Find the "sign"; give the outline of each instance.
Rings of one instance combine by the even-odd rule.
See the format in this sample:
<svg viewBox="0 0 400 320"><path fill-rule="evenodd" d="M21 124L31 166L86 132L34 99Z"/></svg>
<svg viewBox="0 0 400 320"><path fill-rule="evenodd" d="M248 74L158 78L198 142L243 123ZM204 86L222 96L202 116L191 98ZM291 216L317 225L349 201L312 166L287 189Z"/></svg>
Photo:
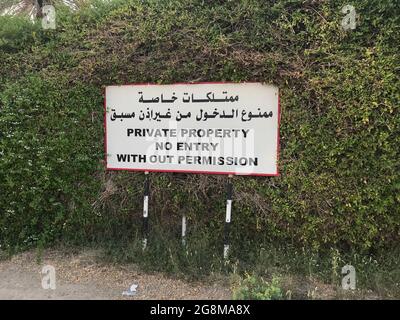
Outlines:
<svg viewBox="0 0 400 320"><path fill-rule="evenodd" d="M277 166L279 142L279 99L278 88L260 83L184 83L168 85L139 84L105 87L105 142L107 170L126 170L222 174L278 176Z"/></svg>

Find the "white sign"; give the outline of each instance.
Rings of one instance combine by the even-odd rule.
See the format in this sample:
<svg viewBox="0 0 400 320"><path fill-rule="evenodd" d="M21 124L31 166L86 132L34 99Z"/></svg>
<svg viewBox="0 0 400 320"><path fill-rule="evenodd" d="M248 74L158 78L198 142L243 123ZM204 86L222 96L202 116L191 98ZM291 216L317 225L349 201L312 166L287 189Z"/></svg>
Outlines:
<svg viewBox="0 0 400 320"><path fill-rule="evenodd" d="M168 85L140 84L106 87L105 98L105 142L107 170L126 170L228 174L257 175L273 176L279 174L277 165L279 142L279 97L278 88L260 83L184 83Z"/></svg>

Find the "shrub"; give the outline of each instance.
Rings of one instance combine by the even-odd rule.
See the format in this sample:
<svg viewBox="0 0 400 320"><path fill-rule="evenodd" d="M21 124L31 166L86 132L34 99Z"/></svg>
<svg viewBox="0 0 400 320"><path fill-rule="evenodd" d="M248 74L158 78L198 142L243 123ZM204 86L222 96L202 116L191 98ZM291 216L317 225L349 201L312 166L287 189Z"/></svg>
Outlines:
<svg viewBox="0 0 400 320"><path fill-rule="evenodd" d="M318 250L336 247L345 250L376 251L396 246L400 239L400 178L399 161L400 127L398 66L399 4L395 2L360 0L355 5L359 18L355 30L346 32L341 29L341 8L347 1L270 1L258 0L224 1L184 0L153 1L131 0L98 2L72 13L64 8L57 11L57 30L43 30L20 17L0 17L0 246L10 248L21 248L69 240L84 244L94 240L120 239L129 241L140 230L141 200L143 177L141 173L105 173L103 164L102 90L105 85L140 82L170 83L188 81L262 81L280 86L282 115L281 134L280 176L271 178L236 177L232 232L232 254L238 258L248 253L243 248L256 249L268 242L284 243ZM224 177L175 174L152 174L151 179L151 224L175 230L183 210L191 220L188 228L206 230L215 241L222 235L224 208Z"/></svg>
<svg viewBox="0 0 400 320"><path fill-rule="evenodd" d="M238 287L233 290L233 299L238 300L279 300L283 299L283 295L282 291L280 287L280 281L278 277L273 277L271 282L266 282L263 278L249 275L241 281Z"/></svg>

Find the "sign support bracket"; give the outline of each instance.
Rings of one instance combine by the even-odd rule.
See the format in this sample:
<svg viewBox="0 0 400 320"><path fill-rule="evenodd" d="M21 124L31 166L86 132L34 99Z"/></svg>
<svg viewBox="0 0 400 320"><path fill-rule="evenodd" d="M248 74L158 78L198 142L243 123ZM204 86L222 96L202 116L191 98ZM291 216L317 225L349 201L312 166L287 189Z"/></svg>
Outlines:
<svg viewBox="0 0 400 320"><path fill-rule="evenodd" d="M143 249L144 251L147 247L149 231L148 213L149 203L150 188L149 173L148 171L145 171L144 193L143 208Z"/></svg>
<svg viewBox="0 0 400 320"><path fill-rule="evenodd" d="M185 246L186 244L186 236L187 224L187 220L186 215L187 214L183 213L182 218L182 245Z"/></svg>
<svg viewBox="0 0 400 320"><path fill-rule="evenodd" d="M230 174L228 177L227 187L226 200L226 213L224 229L224 247L223 256L225 260L227 260L229 255L230 243L230 225L231 221L232 205L233 188L232 179L233 175Z"/></svg>

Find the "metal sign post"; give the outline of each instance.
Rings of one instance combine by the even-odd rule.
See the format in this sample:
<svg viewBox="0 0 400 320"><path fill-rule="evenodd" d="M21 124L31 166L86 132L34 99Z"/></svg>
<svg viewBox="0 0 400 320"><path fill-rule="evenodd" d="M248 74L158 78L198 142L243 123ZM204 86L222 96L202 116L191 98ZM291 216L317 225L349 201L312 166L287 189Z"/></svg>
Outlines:
<svg viewBox="0 0 400 320"><path fill-rule="evenodd" d="M224 259L228 259L230 245L229 241L230 225L231 221L232 201L233 190L232 179L233 175L229 175L228 177L227 188L227 197L226 210L226 214L224 230L224 250L223 255Z"/></svg>
<svg viewBox="0 0 400 320"><path fill-rule="evenodd" d="M184 247L186 244L186 229L187 221L186 216L187 215L183 214L182 219L182 243Z"/></svg>
<svg viewBox="0 0 400 320"><path fill-rule="evenodd" d="M148 217L149 197L150 192L149 181L149 172L145 170L144 194L143 209L143 250L145 250L147 246L149 229Z"/></svg>

